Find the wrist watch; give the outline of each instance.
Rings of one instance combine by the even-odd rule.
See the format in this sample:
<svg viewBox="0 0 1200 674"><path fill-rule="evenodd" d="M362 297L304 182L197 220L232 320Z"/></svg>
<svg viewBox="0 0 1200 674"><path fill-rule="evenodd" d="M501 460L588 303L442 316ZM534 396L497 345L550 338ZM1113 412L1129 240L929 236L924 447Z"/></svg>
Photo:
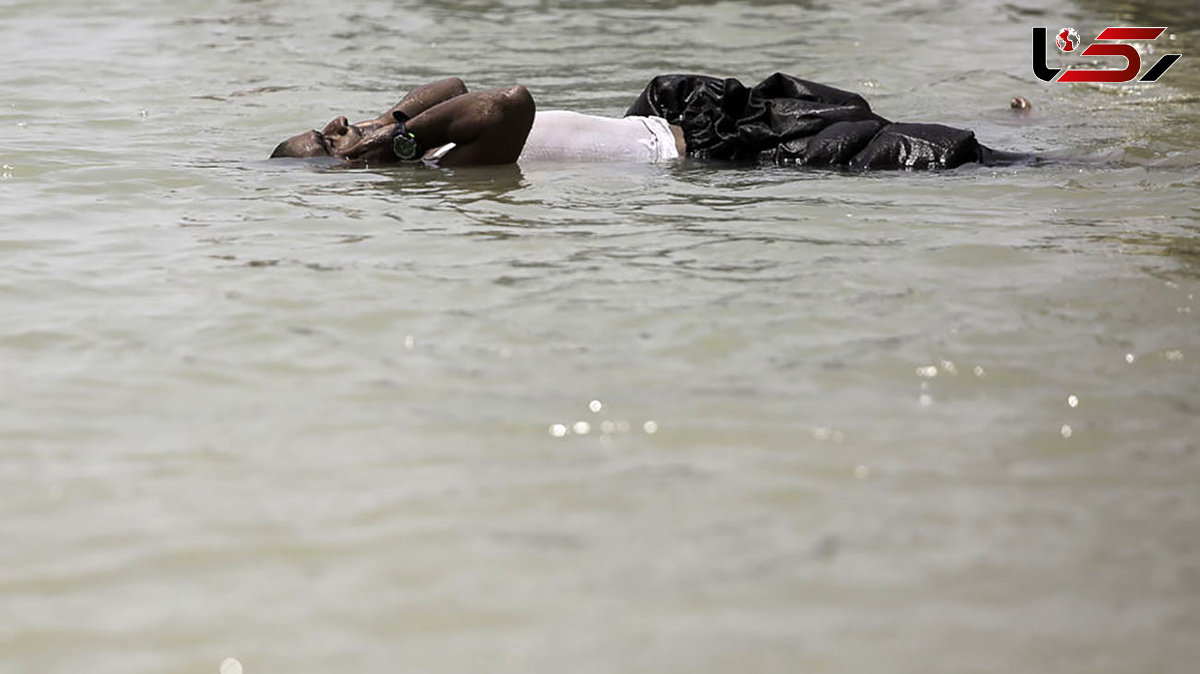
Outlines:
<svg viewBox="0 0 1200 674"><path fill-rule="evenodd" d="M414 135L406 129L404 122L400 121L391 134L392 146L393 151L397 158L401 160L412 160L421 156L423 151L419 143Z"/></svg>

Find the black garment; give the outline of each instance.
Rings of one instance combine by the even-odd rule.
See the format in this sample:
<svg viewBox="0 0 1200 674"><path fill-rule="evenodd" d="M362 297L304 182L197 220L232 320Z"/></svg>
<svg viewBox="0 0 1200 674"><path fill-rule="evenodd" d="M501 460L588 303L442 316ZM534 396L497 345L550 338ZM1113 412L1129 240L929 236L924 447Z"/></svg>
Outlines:
<svg viewBox="0 0 1200 674"><path fill-rule="evenodd" d="M971 131L935 124L893 123L872 112L868 103L859 95L777 72L750 89L737 80L694 75L664 75L653 78L625 115L657 116L682 127L689 156L731 160L757 159L782 164L844 168L854 170L952 168L968 162L1008 163L1026 158L1021 155L994 151L978 143Z"/></svg>

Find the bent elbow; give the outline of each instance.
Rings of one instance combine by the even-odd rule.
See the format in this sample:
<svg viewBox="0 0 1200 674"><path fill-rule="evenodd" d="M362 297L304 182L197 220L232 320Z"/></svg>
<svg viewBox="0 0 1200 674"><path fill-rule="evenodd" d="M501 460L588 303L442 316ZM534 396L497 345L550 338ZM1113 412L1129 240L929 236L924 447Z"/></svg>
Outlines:
<svg viewBox="0 0 1200 674"><path fill-rule="evenodd" d="M497 102L497 111L506 123L515 125L528 129L532 124L536 109L534 99L526 87L522 85L514 85L501 90Z"/></svg>
<svg viewBox="0 0 1200 674"><path fill-rule="evenodd" d="M518 84L502 89L505 106L523 112L534 113L536 106L534 100L528 89L523 85Z"/></svg>

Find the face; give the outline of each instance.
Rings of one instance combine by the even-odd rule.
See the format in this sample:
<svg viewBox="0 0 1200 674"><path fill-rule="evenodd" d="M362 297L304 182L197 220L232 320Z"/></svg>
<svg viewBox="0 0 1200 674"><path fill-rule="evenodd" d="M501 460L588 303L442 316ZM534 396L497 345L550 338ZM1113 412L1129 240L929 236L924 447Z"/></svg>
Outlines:
<svg viewBox="0 0 1200 674"><path fill-rule="evenodd" d="M331 157L352 161L375 162L394 161L388 142L393 125L387 125L374 120L351 125L343 115L331 120L321 131L312 130L292 137L279 144L272 153L271 158L290 157L298 158Z"/></svg>

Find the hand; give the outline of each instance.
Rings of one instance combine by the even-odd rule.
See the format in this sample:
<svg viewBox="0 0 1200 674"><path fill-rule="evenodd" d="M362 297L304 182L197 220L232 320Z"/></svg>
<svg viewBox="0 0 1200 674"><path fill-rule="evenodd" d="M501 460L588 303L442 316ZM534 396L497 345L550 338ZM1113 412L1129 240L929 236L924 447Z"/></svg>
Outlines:
<svg viewBox="0 0 1200 674"><path fill-rule="evenodd" d="M398 124L392 123L369 127L359 136L340 147L336 147L336 152L350 162L359 163L390 163L396 160L391 148L391 134Z"/></svg>

